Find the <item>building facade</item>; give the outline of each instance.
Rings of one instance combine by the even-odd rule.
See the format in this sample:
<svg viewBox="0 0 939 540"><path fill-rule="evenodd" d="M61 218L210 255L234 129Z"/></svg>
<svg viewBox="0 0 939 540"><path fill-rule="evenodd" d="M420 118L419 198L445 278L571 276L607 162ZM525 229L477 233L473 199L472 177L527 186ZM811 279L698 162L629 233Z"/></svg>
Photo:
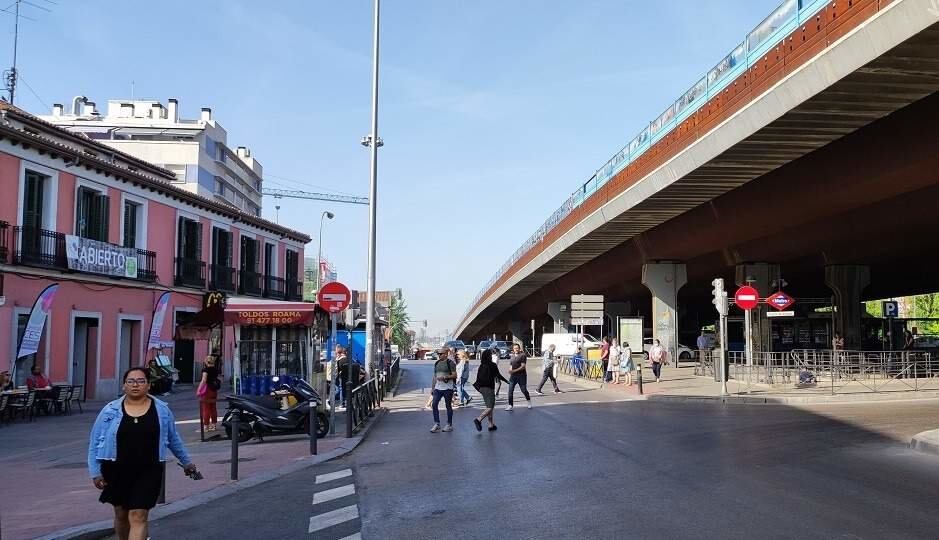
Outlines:
<svg viewBox="0 0 939 540"><path fill-rule="evenodd" d="M85 135L120 151L172 171L178 186L195 194L231 205L248 214L260 217L262 205L263 168L246 146L240 146L233 150L228 146L226 130L214 119L211 108L202 108L198 119L180 119L178 99L169 99L166 105L158 101L148 100L108 100L106 114L102 115L95 104L83 97L76 97L72 104L70 114L62 104L55 104L51 115L39 117L57 126Z"/></svg>
<svg viewBox="0 0 939 540"><path fill-rule="evenodd" d="M269 328L280 320L257 312L301 308L304 248L310 237L183 188L173 172L123 153L102 142L56 127L3 102L0 106L0 350L20 386L33 365L39 365L52 381L83 386L87 398L110 398L119 394L121 373L130 366L143 365L154 352L148 345L157 299L170 292L164 323L156 330L159 346L167 349L184 383L198 378L202 360L212 347L230 374L240 333L277 339L278 332ZM216 344L205 338L183 339L179 331L201 311L208 291L225 293L252 318ZM35 354L16 358L31 309L39 293L52 284L59 284ZM274 340L271 350L284 349ZM281 340L293 334L284 329Z"/></svg>

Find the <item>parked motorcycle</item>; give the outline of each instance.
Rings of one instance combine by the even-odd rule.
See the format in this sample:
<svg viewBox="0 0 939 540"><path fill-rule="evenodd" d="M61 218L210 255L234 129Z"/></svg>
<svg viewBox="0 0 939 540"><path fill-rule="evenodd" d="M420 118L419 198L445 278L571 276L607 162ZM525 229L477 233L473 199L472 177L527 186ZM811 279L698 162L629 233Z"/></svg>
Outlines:
<svg viewBox="0 0 939 540"><path fill-rule="evenodd" d="M329 430L329 417L317 407L323 402L315 389L305 381L299 380L292 384L281 383L269 396L254 396L234 395L226 396L229 406L221 422L228 438L232 438L232 414L239 413L239 442L245 442L256 436L262 442L264 436L309 433L309 423L310 403L312 402L317 415L317 438L324 438ZM275 377L272 382L279 383L279 378Z"/></svg>

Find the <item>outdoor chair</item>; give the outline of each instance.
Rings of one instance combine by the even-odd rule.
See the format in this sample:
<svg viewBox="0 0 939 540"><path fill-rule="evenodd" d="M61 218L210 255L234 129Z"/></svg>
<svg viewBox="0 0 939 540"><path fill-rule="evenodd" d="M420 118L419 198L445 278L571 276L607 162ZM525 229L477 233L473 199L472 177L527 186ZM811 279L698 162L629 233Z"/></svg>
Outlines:
<svg viewBox="0 0 939 540"><path fill-rule="evenodd" d="M73 402L77 404L81 414L83 412L81 404L83 400L83 396L84 392L83 385L75 385L71 387L70 393L66 402L65 403L65 409L67 414L71 414L71 405Z"/></svg>
<svg viewBox="0 0 939 540"><path fill-rule="evenodd" d="M60 395L58 400L54 404L55 408L58 413L64 415L68 413L68 403L71 399L73 391L73 387L70 385L65 385Z"/></svg>
<svg viewBox="0 0 939 540"><path fill-rule="evenodd" d="M37 400L39 409L47 414L52 414L56 412L57 406L66 392L67 387L63 386L53 386L51 390L44 394L45 395Z"/></svg>
<svg viewBox="0 0 939 540"><path fill-rule="evenodd" d="M35 412L36 396L35 390L31 390L26 394L19 395L15 401L11 401L8 406L11 411L10 416L14 421L18 414L24 419L28 419L31 423L33 421Z"/></svg>

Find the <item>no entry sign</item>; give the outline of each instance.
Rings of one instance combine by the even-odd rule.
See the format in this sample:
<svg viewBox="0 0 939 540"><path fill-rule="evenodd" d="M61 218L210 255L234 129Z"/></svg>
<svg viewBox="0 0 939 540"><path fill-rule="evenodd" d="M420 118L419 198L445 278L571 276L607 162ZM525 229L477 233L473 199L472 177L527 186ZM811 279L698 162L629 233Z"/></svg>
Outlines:
<svg viewBox="0 0 939 540"><path fill-rule="evenodd" d="M756 307L759 302L759 294L757 290L750 286L742 286L735 292L735 304L740 308L744 310L750 310Z"/></svg>
<svg viewBox="0 0 939 540"><path fill-rule="evenodd" d="M325 310L331 313L337 313L346 309L350 303L351 299L351 291L343 284L339 282L330 282L323 285L317 295L317 301Z"/></svg>

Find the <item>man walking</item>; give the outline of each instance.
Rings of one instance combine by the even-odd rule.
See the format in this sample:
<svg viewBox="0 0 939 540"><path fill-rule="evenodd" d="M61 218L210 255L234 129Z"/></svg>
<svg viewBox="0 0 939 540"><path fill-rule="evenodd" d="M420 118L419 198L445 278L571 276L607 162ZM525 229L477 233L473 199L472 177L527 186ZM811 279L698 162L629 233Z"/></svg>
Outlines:
<svg viewBox="0 0 939 540"><path fill-rule="evenodd" d="M551 344L548 350L543 352L543 377L536 391L539 395L544 395L542 389L545 383L550 379L554 387L555 393L561 393L554 375L555 359L555 352L556 348L554 344Z"/></svg>
<svg viewBox="0 0 939 540"><path fill-rule="evenodd" d="M661 346L660 340L656 339L649 352L649 356L652 366L653 373L657 382L660 382L661 378L661 367L666 361L667 353L664 347Z"/></svg>
<svg viewBox="0 0 939 540"><path fill-rule="evenodd" d="M514 408L513 404L514 390L516 385L520 386L521 391L527 401L527 408L532 409L531 399L527 387L527 374L526 370L527 356L522 350L520 344L513 344L513 352L510 358L510 372L508 394L508 405L505 410L511 412Z"/></svg>

